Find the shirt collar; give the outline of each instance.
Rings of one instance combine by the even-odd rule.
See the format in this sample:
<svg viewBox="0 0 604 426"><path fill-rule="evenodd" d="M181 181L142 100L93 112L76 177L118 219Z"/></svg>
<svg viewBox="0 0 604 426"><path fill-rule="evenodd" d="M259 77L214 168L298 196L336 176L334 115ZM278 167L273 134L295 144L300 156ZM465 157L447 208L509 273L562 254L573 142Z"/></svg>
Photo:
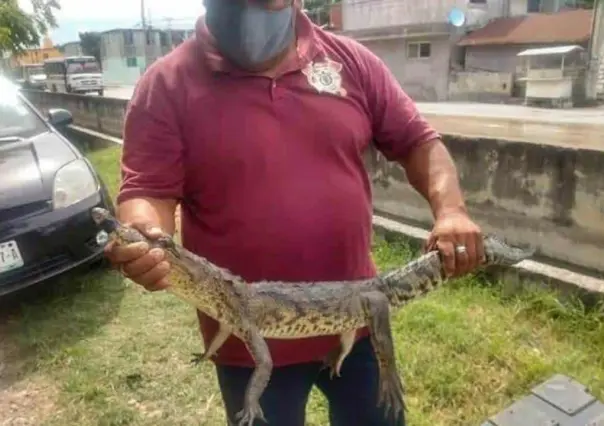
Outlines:
<svg viewBox="0 0 604 426"><path fill-rule="evenodd" d="M297 40L295 59L290 59L283 66L283 72L287 72L301 69L314 59L316 55L322 52L317 35L317 29L314 24L300 9L296 9L296 23L295 27ZM201 49L205 61L210 70L217 72L245 75L246 72L236 67L229 61L221 55L217 48L213 37L210 33L205 23L205 19L203 16L197 19L195 29L197 42Z"/></svg>

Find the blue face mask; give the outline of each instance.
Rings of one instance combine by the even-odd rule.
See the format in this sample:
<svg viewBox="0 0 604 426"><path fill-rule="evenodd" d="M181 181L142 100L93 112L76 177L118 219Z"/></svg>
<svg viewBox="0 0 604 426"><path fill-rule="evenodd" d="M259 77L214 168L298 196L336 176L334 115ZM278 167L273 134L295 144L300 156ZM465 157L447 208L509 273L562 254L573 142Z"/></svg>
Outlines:
<svg viewBox="0 0 604 426"><path fill-rule="evenodd" d="M287 48L296 36L293 25L293 16L294 10L292 6L278 10L272 10L252 5L244 6L240 2L231 0L212 0L207 2L205 21L208 28L215 40L218 48L223 55L243 68L253 68L257 65L273 59Z"/></svg>

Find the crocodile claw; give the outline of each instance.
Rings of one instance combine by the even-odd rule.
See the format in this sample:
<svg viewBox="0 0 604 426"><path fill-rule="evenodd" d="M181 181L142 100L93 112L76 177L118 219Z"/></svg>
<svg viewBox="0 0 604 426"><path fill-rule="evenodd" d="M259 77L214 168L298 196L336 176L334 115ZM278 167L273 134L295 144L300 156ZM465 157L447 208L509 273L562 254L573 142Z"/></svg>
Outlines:
<svg viewBox="0 0 604 426"><path fill-rule="evenodd" d="M193 358L190 361L191 364L198 365L206 361L207 359L205 353L204 354L200 353L192 353Z"/></svg>
<svg viewBox="0 0 604 426"><path fill-rule="evenodd" d="M378 401L378 406L382 406L384 409L387 417L391 411L395 419L401 412L405 410L405 406L403 398L403 387L399 377L395 369L389 368L391 369L386 369L385 374L381 374L380 381Z"/></svg>
<svg viewBox="0 0 604 426"><path fill-rule="evenodd" d="M253 403L238 412L236 416L238 420L238 426L253 426L255 419L259 419L265 423L268 423L264 416L263 411L259 404L260 403Z"/></svg>

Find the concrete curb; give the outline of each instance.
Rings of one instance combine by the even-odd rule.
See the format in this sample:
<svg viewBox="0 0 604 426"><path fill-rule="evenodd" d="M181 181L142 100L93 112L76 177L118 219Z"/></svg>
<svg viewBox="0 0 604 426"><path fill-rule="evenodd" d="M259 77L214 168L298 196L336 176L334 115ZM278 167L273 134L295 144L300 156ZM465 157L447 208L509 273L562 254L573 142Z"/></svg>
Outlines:
<svg viewBox="0 0 604 426"><path fill-rule="evenodd" d="M559 290L561 294L579 298L587 305L593 305L604 300L604 280L532 260L526 260L510 268L500 268L496 267L490 268L486 273L491 279L505 281L506 287L524 286L534 284ZM419 248L428 237L429 232L424 229L399 222L377 215L373 215L373 226L376 232L387 237L392 235L404 238ZM69 130L83 136L89 144L100 141L106 146L115 144L120 145L124 144L121 139L75 125L70 125Z"/></svg>
<svg viewBox="0 0 604 426"><path fill-rule="evenodd" d="M492 280L505 280L506 287L517 287L531 284L558 290L562 296L578 297L585 305L592 306L604 300L604 280L532 260L525 260L510 268L496 267L489 268L486 272ZM380 216L373 215L373 226L377 233L386 237L397 236L409 241L416 247L420 247L427 239L429 232L424 229L409 225Z"/></svg>

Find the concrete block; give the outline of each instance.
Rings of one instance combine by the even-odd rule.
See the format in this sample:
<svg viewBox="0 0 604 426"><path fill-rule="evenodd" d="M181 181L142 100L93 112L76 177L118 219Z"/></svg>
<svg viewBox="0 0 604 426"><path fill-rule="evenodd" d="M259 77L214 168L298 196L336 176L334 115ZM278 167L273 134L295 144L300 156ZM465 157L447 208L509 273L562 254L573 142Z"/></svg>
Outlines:
<svg viewBox="0 0 604 426"><path fill-rule="evenodd" d="M583 385L564 375L558 374L532 389L530 394L488 419L482 426L604 426L604 405L588 392Z"/></svg>

